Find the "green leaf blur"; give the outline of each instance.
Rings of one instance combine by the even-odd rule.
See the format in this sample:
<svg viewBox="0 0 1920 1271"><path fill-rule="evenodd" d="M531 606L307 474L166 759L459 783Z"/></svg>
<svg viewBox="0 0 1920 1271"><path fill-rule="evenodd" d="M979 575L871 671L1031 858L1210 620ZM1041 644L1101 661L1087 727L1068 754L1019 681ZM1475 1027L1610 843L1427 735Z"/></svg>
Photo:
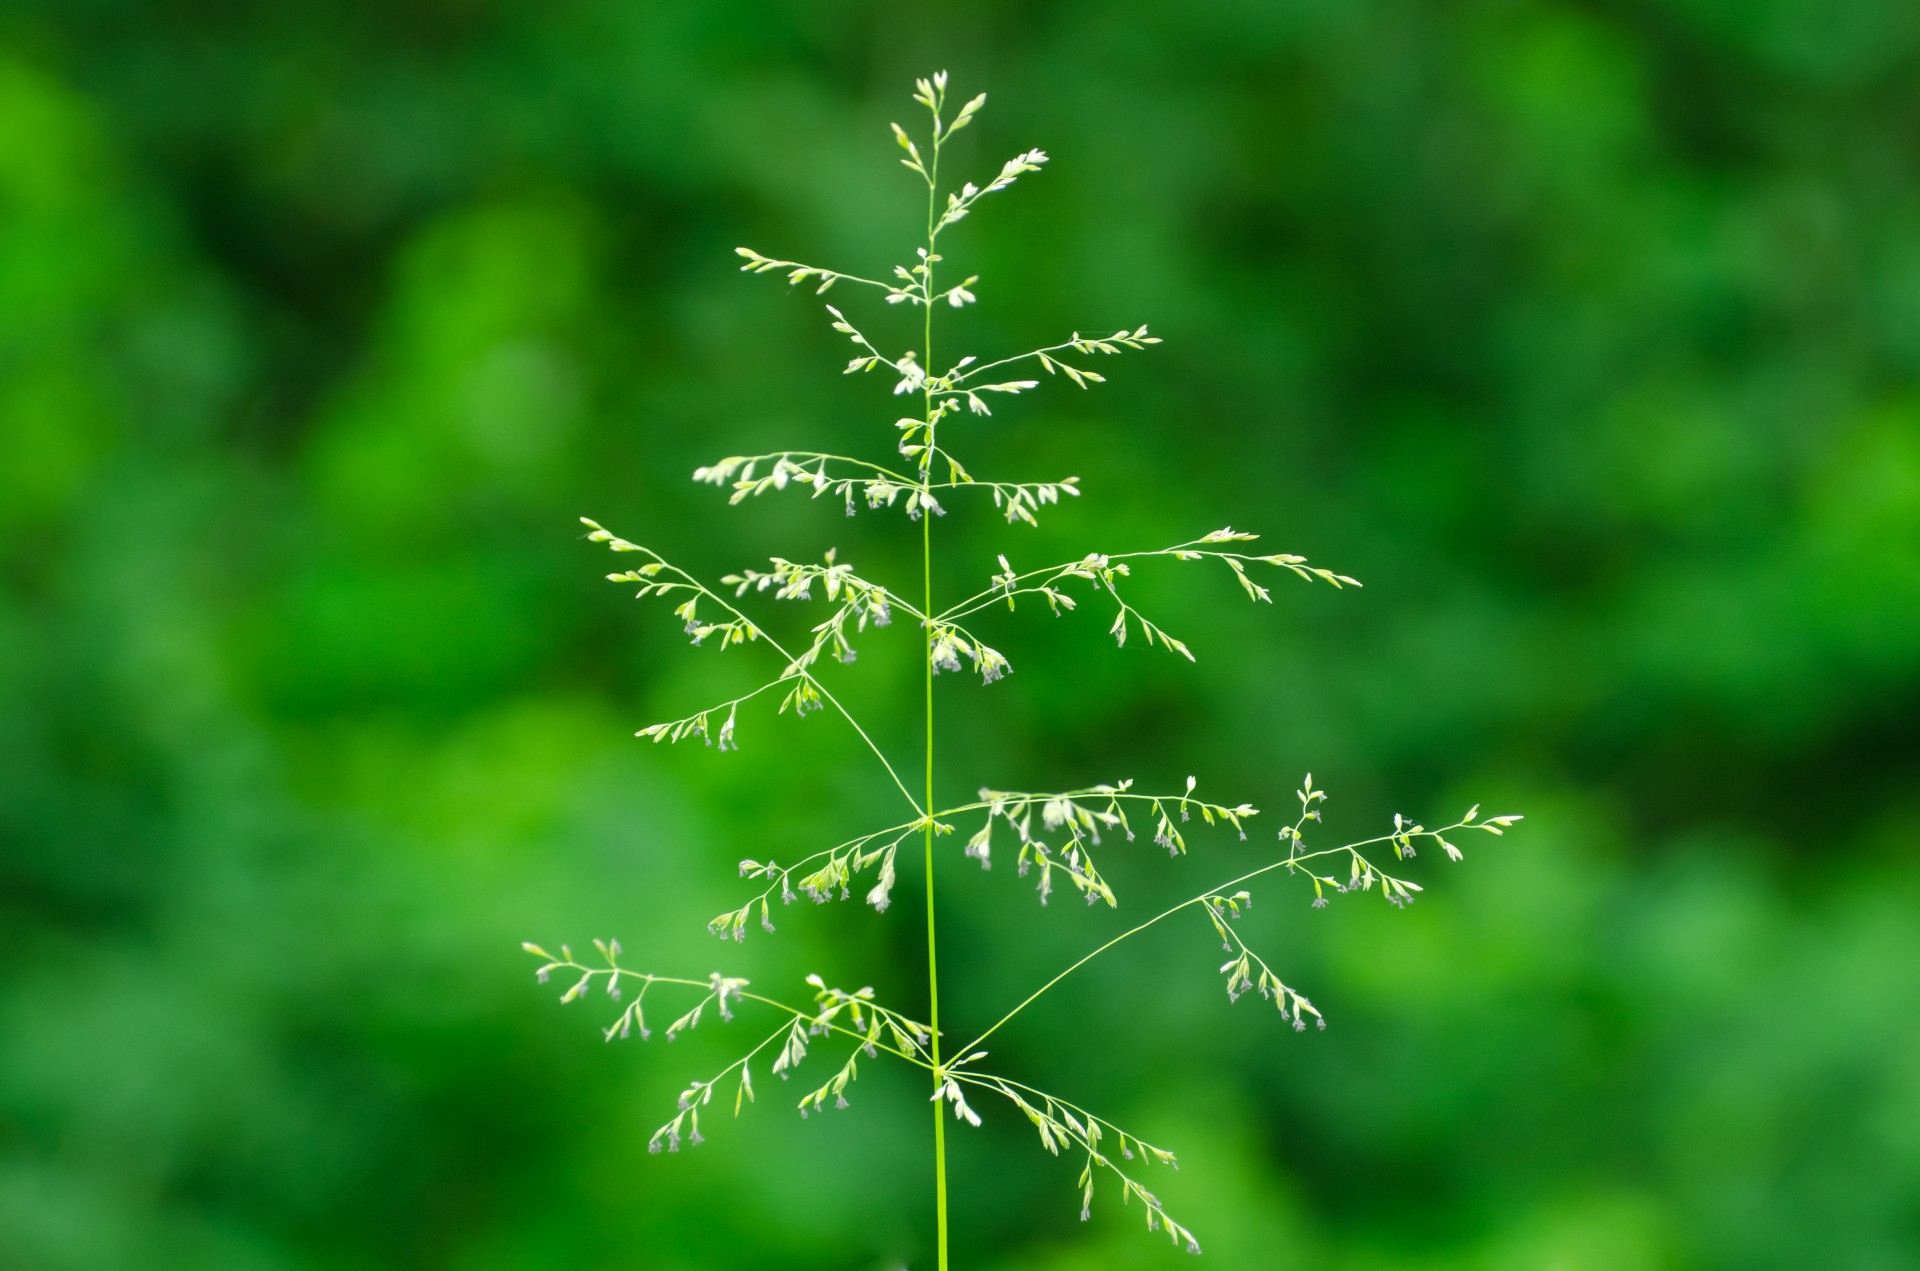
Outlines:
<svg viewBox="0 0 1920 1271"><path fill-rule="evenodd" d="M874 520L796 498L742 504L686 478L714 456L892 430L810 297L738 274L738 242L876 273L907 252L917 193L886 133L904 82L936 65L995 100L952 150L974 172L1044 143L1049 170L955 233L984 303L954 319L981 351L1149 322L1167 344L1098 392L1023 396L980 425L996 469L1078 475L1083 492L1031 528L958 507L940 525L973 591L997 564L1175 542L1227 523L1368 583L1220 605L1183 660L1103 647L1088 615L1001 622L1020 674L942 705L942 753L995 789L1135 779L1283 808L1301 771L1330 791L1329 835L1365 836L1396 811L1437 823L1473 801L1528 816L1407 909L1265 903L1248 919L1332 1022L1302 1037L1228 1004L1188 932L1134 946L993 1041L1012 1067L1054 1073L1188 1164L1160 1186L1222 1268L1895 1267L1920 1246L1920 864L1920 766L1920 162L1913 149L1920 12L1900 0L1412 5L1368 1L925 9L857 3L146 5L19 0L0 20L0 1264L41 1269L922 1265L928 1225L924 1090L876 1070L848 1112L800 1121L764 1079L753 1123L674 1157L645 1151L672 1095L734 1041L712 1025L673 1043L601 1042L600 1019L531 986L519 941L618 935L661 973L848 981L924 940L912 908L778 911L779 935L720 946L703 922L735 901L741 856L796 856L874 825L885 796L827 720L757 719L739 754L646 745L632 730L741 687L614 588L575 518L597 514L710 574L834 549L879 576L898 560ZM958 1265L1060 1271L1164 1264L1117 1205L1078 1224L1074 1188L1005 1111L952 1143ZM1008 871L953 870L950 1011L977 1017L1086 949L1106 910L1044 915ZM1196 829L1186 858L1115 857L1133 913L1254 849ZM871 641L847 690L882 704L917 672L911 642ZM1135 584L1163 611L1220 590L1174 568Z"/></svg>

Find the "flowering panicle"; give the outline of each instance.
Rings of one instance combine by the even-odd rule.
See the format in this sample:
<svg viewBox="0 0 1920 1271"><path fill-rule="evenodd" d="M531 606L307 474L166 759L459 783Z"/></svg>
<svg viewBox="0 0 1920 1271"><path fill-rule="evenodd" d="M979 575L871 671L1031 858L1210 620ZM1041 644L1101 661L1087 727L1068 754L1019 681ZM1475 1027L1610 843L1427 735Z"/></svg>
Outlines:
<svg viewBox="0 0 1920 1271"><path fill-rule="evenodd" d="M1161 548L1093 552L1038 568L1018 568L1001 552L981 591L949 604L934 604L935 521L991 505L1008 523L1031 525L1081 496L1079 478L976 479L961 454L990 417L1043 387L1106 385L1109 360L1160 344L1144 324L995 357L934 361L935 316L977 303L982 278L948 269L941 236L972 216L982 200L1046 169L1048 154L1029 147L982 179L942 184L944 143L977 120L984 94L949 111L945 73L916 81L913 98L931 117L927 132L891 126L903 165L927 187L926 241L910 257L873 278L738 248L742 270L846 297L880 292L879 323L905 308L919 325L919 346L902 349L856 306L823 305L826 324L852 347L846 375L875 373L882 409L862 454L791 448L724 457L694 470L694 481L726 491L730 506L796 490L854 513L897 508L911 523L921 574L898 585L827 552L810 560L777 556L709 581L588 519L586 538L624 557L609 579L663 604L692 646L744 652L725 666L756 668L737 694L637 732L658 743L698 739L724 753L754 734L756 700L796 719L824 713L849 728L904 803L894 822L786 863L749 857L738 862L750 894L707 922L714 937L738 944L753 928L773 935L775 904L861 900L886 915L917 862L926 886L928 1012L924 1023L880 1002L872 986L848 992L813 974L798 1005L755 992L743 977L676 978L622 968L619 941L595 941L597 962L527 944L541 983L564 973L563 1004L603 989L617 1008L604 1039L651 1038L646 1006L683 1008L663 1029L669 1042L713 1017L768 1016L765 1033L729 1065L688 1082L647 1146L665 1154L700 1145L729 1093L736 1117L755 1099L754 1069L786 1082L802 1070L825 1077L796 1100L801 1116L847 1108L863 1063L899 1062L922 1071L934 1113L939 1265L946 1266L946 1136L948 1121L973 1127L1008 1105L1029 1121L1048 1155L1076 1160L1079 1214L1090 1218L1097 1186L1141 1205L1148 1230L1195 1254L1201 1245L1142 1181L1155 1164L1179 1168L1175 1155L1059 1096L987 1068L986 1040L1109 949L1183 913L1202 917L1228 959L1219 968L1229 1002L1251 993L1272 1004L1292 1031L1326 1027L1321 1011L1244 938L1258 886L1291 879L1322 909L1333 897L1373 891L1402 908L1422 893L1411 863L1429 842L1453 862L1467 832L1503 833L1518 816L1480 817L1478 807L1438 830L1396 814L1391 833L1334 848L1308 844L1327 796L1308 776L1297 792L1300 813L1271 840L1249 840L1254 805L1200 798L1194 776L1178 792L1136 790L1131 780L1051 791L980 790L974 802L936 806L933 707L936 675L972 671L987 685L1011 675L1011 659L983 638L998 609L1066 615L1106 609L1112 641L1196 658L1188 643L1135 604L1134 571L1197 562L1213 581L1231 580L1251 602L1273 605L1276 578L1357 588L1358 581L1293 554L1251 551L1256 535L1225 527ZM1102 866L1143 834L1175 859L1229 857L1232 875L1114 936L1035 989L964 1045L941 1025L934 919L936 844L965 827L953 856L992 866L996 845L1045 902L1058 890L1115 909L1120 901ZM834 691L867 641L917 639L924 751L910 763L892 753ZM903 774L925 770L917 789Z"/></svg>

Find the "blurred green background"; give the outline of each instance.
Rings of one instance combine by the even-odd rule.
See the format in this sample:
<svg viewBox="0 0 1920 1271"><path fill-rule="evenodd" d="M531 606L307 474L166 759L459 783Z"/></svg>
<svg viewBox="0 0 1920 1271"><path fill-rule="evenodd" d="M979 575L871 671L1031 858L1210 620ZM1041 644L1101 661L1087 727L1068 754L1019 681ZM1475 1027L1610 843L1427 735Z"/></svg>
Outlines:
<svg viewBox="0 0 1920 1271"><path fill-rule="evenodd" d="M939 683L945 795L1132 778L1271 808L1251 842L1196 833L1192 857L1111 851L1121 912L1037 904L1011 870L947 869L943 1009L981 1024L1097 939L1262 857L1302 772L1332 791L1325 840L1466 809L1527 814L1519 833L1413 863L1430 894L1407 912L1268 887L1247 932L1332 1020L1302 1037L1220 992L1215 944L1199 920L1134 942L995 1038L995 1061L1182 1152L1158 1190L1223 1268L1904 1268L1920 1257L1920 767L1920 12L1907 0L1279 1L1142 6L455 0L304 5L14 0L0 21L0 1263L12 1269L927 1266L931 1137L919 1084L870 1065L847 1112L801 1122L778 1083L694 1154L645 1153L676 1092L758 1037L748 1019L675 1042L601 1044L607 1000L559 1008L517 944L620 936L634 965L696 977L720 967L784 994L809 970L923 1010L916 906L787 909L778 935L715 948L703 922L742 894L738 857L795 857L893 818L886 788L830 719L744 715L739 755L637 743L633 729L751 687L751 655L689 650L664 609L633 603L573 519L585 513L706 573L834 548L879 579L911 577L905 518L774 497L736 508L685 478L698 463L775 444L885 454L895 412L879 379L838 377L846 352L808 291L736 273L735 245L875 274L912 252L919 203L885 128L931 69L993 98L948 168L977 180L1031 145L1055 158L949 235L950 266L983 279L944 347L989 355L1145 321L1167 342L955 429L977 475L1082 477L1087 496L1032 530L952 499L940 587L975 589L996 566L1163 545L1230 523L1366 581L1358 593L1278 583L1274 608L1248 605L1222 570L1144 569L1138 596L1196 648L1198 665L1107 640L1099 613L993 618L1011 680ZM954 1138L957 1264L1056 1270L1170 1265L1109 1192L1082 1226L1072 1177L1010 1109L985 1105L986 1127ZM840 681L889 747L911 752L915 633L896 623ZM907 315L866 308L873 331L905 348Z"/></svg>

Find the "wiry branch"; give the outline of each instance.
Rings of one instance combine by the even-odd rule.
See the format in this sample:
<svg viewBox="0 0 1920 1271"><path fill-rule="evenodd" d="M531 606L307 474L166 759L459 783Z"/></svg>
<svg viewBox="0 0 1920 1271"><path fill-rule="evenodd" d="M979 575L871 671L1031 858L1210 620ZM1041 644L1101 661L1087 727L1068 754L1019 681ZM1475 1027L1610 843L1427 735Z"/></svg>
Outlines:
<svg viewBox="0 0 1920 1271"><path fill-rule="evenodd" d="M1250 989L1257 991L1262 999L1273 1001L1284 1018L1290 1018L1294 1031L1304 1031L1306 1015L1311 1015L1319 1028L1325 1029L1325 1019L1306 997L1284 983L1263 958L1248 947L1232 925L1253 906L1249 891L1242 890L1230 895L1210 895L1202 903L1202 908L1231 959L1219 969L1227 977L1226 990L1230 1003Z"/></svg>
<svg viewBox="0 0 1920 1271"><path fill-rule="evenodd" d="M1066 342L975 365L975 358L964 358L938 381L947 391L965 392L965 382L988 370L1030 359L1037 359L1049 374L1062 373L1083 389L1094 383L1104 382L1104 376L1063 363L1055 355L1066 350L1089 356L1097 354L1117 355L1125 348L1141 350L1162 340L1149 335L1145 324L1133 331L1121 330L1106 338L1086 338L1076 333Z"/></svg>
<svg viewBox="0 0 1920 1271"><path fill-rule="evenodd" d="M653 551L614 535L589 518L580 518L590 529L589 540L606 543L611 551L642 554L648 561L636 569L608 575L610 581L640 583L640 597L686 591L692 594L673 612L683 619L696 644L716 632L722 633L721 646L761 639L791 667L795 657L748 619L746 615L688 572L672 564ZM812 673L802 670L799 683L786 704L792 704L797 715L822 702L833 707L864 742L917 814L925 813L892 764L849 710ZM702 623L697 616L697 604L703 597L731 617L717 623ZM640 735L649 735L660 741L662 733L643 729ZM696 730L706 737L704 723Z"/></svg>
<svg viewBox="0 0 1920 1271"><path fill-rule="evenodd" d="M522 945L526 952L543 960L536 977L544 984L555 970L580 973L580 977L561 997L563 1005L586 995L601 976L609 998L622 999L622 982L638 982L639 990L604 1033L608 1041L638 1032L643 1041L651 1036L641 1007L647 990L656 984L706 990L696 1003L666 1027L668 1041L698 1026L709 1005L727 1022L733 1019L732 1005L747 1001L776 1009L789 1017L751 1049L710 1078L692 1082L679 1096L677 1113L650 1137L649 1151L679 1151L683 1130L693 1146L704 1142L700 1129L700 1110L711 1105L715 1091L723 1080L737 1074L733 1114L755 1098L750 1063L772 1044L781 1043L769 1070L784 1081L805 1057L810 1039L832 1034L853 1039L858 1054L874 1057L884 1053L931 1072L929 1027L875 1002L870 986L851 992L827 986L818 974L805 977L814 991L814 1009L806 1010L746 990L749 980L715 973L705 981L648 974L619 967L620 943L594 940L605 965L594 966L578 962L565 944L558 958L532 942ZM801 1112L822 1108L829 1094L845 1108L844 1090L857 1073L851 1057L836 1076L798 1101Z"/></svg>
<svg viewBox="0 0 1920 1271"><path fill-rule="evenodd" d="M769 258L747 247L737 247L734 252L747 262L741 266L742 272L761 274L777 270L787 270L789 286L816 278L821 280L815 294L823 294L838 282L845 281L878 288L889 293L896 292L896 288L885 282L792 261Z"/></svg>
<svg viewBox="0 0 1920 1271"><path fill-rule="evenodd" d="M1388 903L1404 908L1421 889L1418 884L1389 874L1367 858L1362 849L1391 843L1399 860L1414 854L1415 841L1427 838L1439 843L1451 860L1461 859L1461 851L1444 836L1457 831L1476 830L1498 835L1522 818L1514 814L1478 820L1477 805L1456 823L1432 831L1396 815L1393 833L1315 852L1303 852L1302 827L1307 820L1319 821L1318 804L1326 798L1324 791L1314 791L1310 774L1299 793L1303 810L1295 825L1281 829L1279 839L1290 846L1288 855L1211 888L1169 908L1105 942L1061 971L960 1050L966 1053L977 1049L985 1040L1068 977L1114 947L1185 910L1228 898L1235 888L1281 869L1309 877L1315 888L1314 908L1325 906L1327 889L1341 894L1371 890L1377 880ZM1348 856L1350 874L1346 881L1306 868L1312 861ZM1246 903L1236 892L1231 898Z"/></svg>
<svg viewBox="0 0 1920 1271"><path fill-rule="evenodd" d="M996 177L983 188L966 181L959 191L948 194L946 205L934 228L935 232L966 217L977 200L986 195L999 192L1011 186L1023 173L1040 171L1049 158L1042 150L1031 149L1006 162ZM965 125L985 98L983 93L968 103L947 131L948 135Z"/></svg>
<svg viewBox="0 0 1920 1271"><path fill-rule="evenodd" d="M936 621L954 621L1003 600L1013 609L1021 595L1036 595L1044 599L1055 614L1076 609L1078 601L1062 587L1071 579L1089 582L1108 594L1118 611L1109 631L1123 647L1131 628L1137 626L1149 644L1156 643L1191 660L1194 656L1184 643L1144 616L1120 594L1120 581L1130 575L1130 561L1165 557L1181 561L1217 559L1228 567L1252 600L1271 603L1270 591L1247 575L1246 565L1256 563L1284 568L1309 581L1318 578L1336 587L1361 585L1353 578L1306 564L1304 557L1287 554L1257 556L1213 548L1212 544L1253 540L1259 536L1227 528L1176 546L1158 550L1114 554L1092 553L1077 561L1024 572L1015 571L1004 555L998 557L1003 571L993 576L993 586L960 602L937 617Z"/></svg>
<svg viewBox="0 0 1920 1271"><path fill-rule="evenodd" d="M837 552L829 549L822 564L792 562L779 557L771 557L772 571L747 570L722 577L721 584L733 587L736 599L749 592L772 593L776 600L811 601L813 584L820 582L827 602L838 605L829 617L812 628L813 638L808 648L792 658L781 674L781 679L802 675L817 663L822 652L831 649L836 660L848 664L856 659L846 631L850 622L856 633L864 633L869 623L877 627L889 626L895 606L918 618L922 616L916 608L883 588L853 573L851 565L836 561Z"/></svg>
<svg viewBox="0 0 1920 1271"><path fill-rule="evenodd" d="M1153 840L1173 854L1185 853L1186 843L1179 826L1197 810L1207 824L1230 823L1245 840L1244 822L1259 813L1249 803L1231 807L1193 798L1196 781L1191 778L1183 795L1134 794L1131 780L1068 792L1039 794L980 790L981 801L939 813L940 818L978 810L988 813L983 826L968 839L965 853L990 867L992 836L996 820L1006 823L1018 843L1017 868L1022 877L1035 865L1041 870L1038 889L1043 904L1051 893L1051 870L1061 868L1090 905L1101 899L1115 907L1117 898L1094 864L1090 848L1101 843L1101 830L1119 830L1130 842L1136 837L1126 806L1143 804L1154 825ZM1041 833L1065 833L1066 843L1050 847ZM1041 821L1037 832L1033 822L1036 809Z"/></svg>
<svg viewBox="0 0 1920 1271"><path fill-rule="evenodd" d="M710 932L740 941L756 907L763 930L772 933L771 902L776 894L784 905L803 895L820 904L836 898L849 899L852 879L876 865L881 866L877 883L865 895L866 902L884 912L895 882L894 859L897 848L904 839L927 828L924 818L867 834L805 857L794 865L782 867L776 861L741 860L739 867L741 876L767 880L768 885L739 908L722 913L708 924Z"/></svg>
<svg viewBox="0 0 1920 1271"><path fill-rule="evenodd" d="M969 476L953 482L933 484L931 489L952 489L969 488L992 491L995 506L1001 509L1009 522L1022 521L1030 525L1037 525L1037 514L1042 507L1057 504L1063 496L1074 497L1079 496L1078 477L1069 476L1056 481L1026 482L976 482Z"/></svg>
<svg viewBox="0 0 1920 1271"><path fill-rule="evenodd" d="M995 1074L975 1071L959 1071L957 1065L949 1069L949 1082L990 1090L1010 1100L1036 1128L1044 1148L1057 1157L1066 1149L1083 1153L1083 1167L1076 1184L1081 1188L1081 1219L1090 1219L1097 1171L1108 1171L1120 1182L1123 1205L1137 1199L1145 1206L1148 1230L1166 1231L1175 1246L1197 1254L1201 1249L1193 1233L1168 1215L1156 1196L1131 1174L1128 1168L1113 1158L1116 1151L1123 1161L1154 1162L1179 1168L1174 1153L1147 1143L1084 1109L1047 1092Z"/></svg>
<svg viewBox="0 0 1920 1271"><path fill-rule="evenodd" d="M913 489L919 484L912 478L868 462L838 455L806 451L782 451L753 456L730 456L695 470L695 481L731 488L730 505L770 491L782 491L793 485L811 488L816 499L830 492L843 496L848 515L853 515L856 491L874 508L891 504L901 492ZM871 475L849 475L829 470L829 465L847 465L867 470ZM758 470L763 463L771 466L764 474Z"/></svg>
<svg viewBox="0 0 1920 1271"><path fill-rule="evenodd" d="M904 494L909 515L917 517L924 509L943 512L930 491L968 489L990 494L1009 520L1037 524L1036 514L1041 508L1080 494L1077 476L1050 481L1014 482L976 481L945 448L931 448L935 461L947 464L950 480L935 482L902 474L873 463L841 455L796 450L772 452L751 456L730 456L695 470L694 480L732 490L728 502L733 505L762 494L796 488L810 489L815 499L831 493L842 498L848 516L854 515L861 501L870 509L897 506ZM840 464L865 470L864 475L835 470ZM907 421L919 428L923 421Z"/></svg>
<svg viewBox="0 0 1920 1271"><path fill-rule="evenodd" d="M717 743L719 750L739 749L735 734L738 706L768 691L783 685L784 681L776 679L742 695L675 720L651 724L637 731L636 736L675 743L697 734L709 745ZM723 712L727 713L716 735L711 729L711 717ZM782 703L782 713L787 709L787 703Z"/></svg>

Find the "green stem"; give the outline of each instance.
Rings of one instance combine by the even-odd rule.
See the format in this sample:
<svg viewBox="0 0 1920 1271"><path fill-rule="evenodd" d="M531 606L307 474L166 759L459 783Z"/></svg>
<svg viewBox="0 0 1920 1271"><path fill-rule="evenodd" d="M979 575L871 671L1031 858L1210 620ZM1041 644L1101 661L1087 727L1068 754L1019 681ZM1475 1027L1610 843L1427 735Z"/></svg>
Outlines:
<svg viewBox="0 0 1920 1271"><path fill-rule="evenodd" d="M948 1212L944 1103L938 1097L946 1077L941 1059L935 915L934 836L933 819L928 816L924 841L931 1058L935 1097L933 1103L935 1139L937 1260L939 1271L949 1271ZM934 443L932 303L933 258L937 235L937 174L940 146L938 109L936 105L932 164L928 174L928 255L921 278L924 316L924 402L929 454ZM927 641L924 660L925 776L924 808L933 808L934 754L933 702L933 658L934 626L923 621ZM921 508L923 560L923 614L932 614L931 509ZM931 479L924 467L920 475L923 487Z"/></svg>
<svg viewBox="0 0 1920 1271"><path fill-rule="evenodd" d="M937 1241L939 1269L945 1271L948 1266L948 1219L944 1104L937 1098L944 1076L940 1046L936 927L935 922L934 833L932 818L928 818L924 838L924 866L925 870L932 1072L936 1097L933 1107L935 1139ZM926 806L932 806L934 765L932 658L933 627L928 623L925 665L925 698ZM923 514L923 577L927 608L931 609L931 513Z"/></svg>

